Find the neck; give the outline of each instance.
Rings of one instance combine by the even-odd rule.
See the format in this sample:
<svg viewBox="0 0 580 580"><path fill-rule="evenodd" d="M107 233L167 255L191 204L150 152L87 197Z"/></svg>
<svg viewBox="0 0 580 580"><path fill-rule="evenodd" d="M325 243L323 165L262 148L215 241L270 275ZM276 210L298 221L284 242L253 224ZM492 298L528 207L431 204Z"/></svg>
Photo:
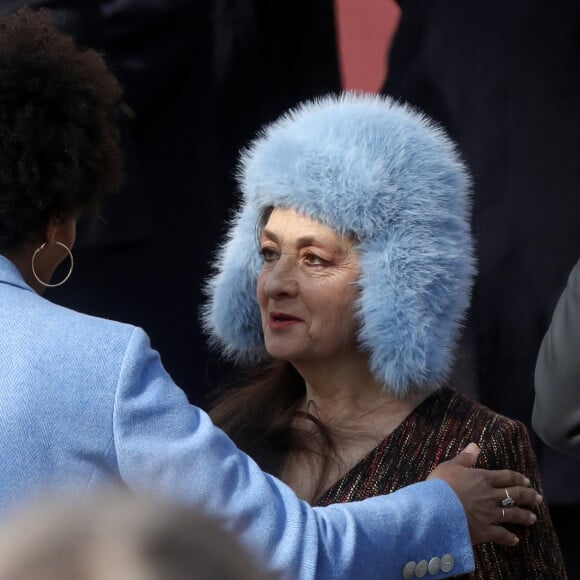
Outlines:
<svg viewBox="0 0 580 580"><path fill-rule="evenodd" d="M43 293L45 289L33 276L31 267L33 254L37 246L27 245L16 250L6 251L2 254L13 263L19 271L25 282L39 294Z"/></svg>
<svg viewBox="0 0 580 580"><path fill-rule="evenodd" d="M374 379L369 370L367 357L361 355L350 359L348 364L342 361L333 365L295 366L306 382L306 392L301 409L316 417L324 424L332 442L330 446L327 439L311 421L298 417L293 425L303 431L302 439L309 442L306 450L298 450L289 454L280 475L302 498L312 501L347 472L399 426L427 395L414 396L401 400Z"/></svg>
<svg viewBox="0 0 580 580"><path fill-rule="evenodd" d="M302 409L316 415L326 424L339 426L343 428L351 426L355 428L360 427L362 422L368 425L374 417L383 421L389 417L394 424L401 421L426 397L422 395L400 399L375 379L369 369L367 356L361 354L348 364L334 365L331 369L325 364L323 369L318 367L296 368L305 380L306 392Z"/></svg>

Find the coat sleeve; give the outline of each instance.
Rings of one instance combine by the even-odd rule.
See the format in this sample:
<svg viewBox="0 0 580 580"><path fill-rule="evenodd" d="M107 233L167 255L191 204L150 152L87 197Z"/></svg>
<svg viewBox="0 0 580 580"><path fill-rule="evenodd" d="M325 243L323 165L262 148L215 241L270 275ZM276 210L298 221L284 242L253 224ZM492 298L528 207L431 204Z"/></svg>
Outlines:
<svg viewBox="0 0 580 580"><path fill-rule="evenodd" d="M298 499L291 489L276 479L263 473L249 457L243 454L203 411L189 404L185 395L169 378L143 330L136 329L131 337L119 375L113 419L116 456L121 477L133 490L159 493L181 501L185 501L222 520L227 528L237 535L265 566L280 573L284 578L300 579L355 578L359 579L402 578L403 567L409 562L451 555L455 565L448 571L429 576L436 579L473 571L474 564L465 515L459 499L445 482L436 480L414 485L396 493L359 502L315 508Z"/></svg>
<svg viewBox="0 0 580 580"><path fill-rule="evenodd" d="M551 323L541 345L535 369L535 399L532 420L533 428L546 443L563 452L580 455L580 260L573 269L569 277L568 283L556 306Z"/></svg>

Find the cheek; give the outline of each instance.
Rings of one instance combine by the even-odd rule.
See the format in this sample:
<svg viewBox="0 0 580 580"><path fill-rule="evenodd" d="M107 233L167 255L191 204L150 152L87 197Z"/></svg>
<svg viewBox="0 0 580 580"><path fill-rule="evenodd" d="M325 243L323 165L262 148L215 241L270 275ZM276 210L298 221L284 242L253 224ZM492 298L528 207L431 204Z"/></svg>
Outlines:
<svg viewBox="0 0 580 580"><path fill-rule="evenodd" d="M315 322L321 331L326 331L330 330L341 335L345 333L351 334L353 328L356 328L358 325L355 319L354 308L354 302L356 298L351 287L338 289L334 288L317 296L316 305L312 304L312 312L317 314ZM334 301L328 298L334 296Z"/></svg>
<svg viewBox="0 0 580 580"><path fill-rule="evenodd" d="M356 313L356 305L359 294L358 286L353 284L348 284L344 291L344 301L342 304L343 317L348 324L353 327L358 328L358 319Z"/></svg>
<svg viewBox="0 0 580 580"><path fill-rule="evenodd" d="M337 305L328 316L333 322L333 326L338 332L350 334L352 330L357 325L355 320L353 307L352 303L345 302Z"/></svg>
<svg viewBox="0 0 580 580"><path fill-rule="evenodd" d="M257 280L256 293L256 298L259 306L261 310L265 307L267 303L267 299L264 288L265 279L262 273L260 273Z"/></svg>

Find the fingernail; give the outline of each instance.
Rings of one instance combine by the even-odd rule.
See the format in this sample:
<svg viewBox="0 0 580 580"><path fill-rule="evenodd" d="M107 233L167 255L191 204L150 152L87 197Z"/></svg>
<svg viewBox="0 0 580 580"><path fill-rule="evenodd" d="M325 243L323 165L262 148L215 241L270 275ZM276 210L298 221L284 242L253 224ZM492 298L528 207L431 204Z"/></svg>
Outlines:
<svg viewBox="0 0 580 580"><path fill-rule="evenodd" d="M536 514L532 513L530 513L530 517L529 518L531 522L531 523L535 523L537 521L537 517Z"/></svg>
<svg viewBox="0 0 580 580"><path fill-rule="evenodd" d="M478 453L479 449L477 445L475 443L471 442L465 447L464 451L468 453L474 454Z"/></svg>
<svg viewBox="0 0 580 580"><path fill-rule="evenodd" d="M526 486L530 486L531 484L530 480L528 479L530 478L525 478L525 480L524 481Z"/></svg>
<svg viewBox="0 0 580 580"><path fill-rule="evenodd" d="M539 494L537 494L536 497L536 502L538 503L542 503L543 501L543 497Z"/></svg>
<svg viewBox="0 0 580 580"><path fill-rule="evenodd" d="M518 544L520 540L519 541L519 537L515 536L514 536L512 541L514 546Z"/></svg>

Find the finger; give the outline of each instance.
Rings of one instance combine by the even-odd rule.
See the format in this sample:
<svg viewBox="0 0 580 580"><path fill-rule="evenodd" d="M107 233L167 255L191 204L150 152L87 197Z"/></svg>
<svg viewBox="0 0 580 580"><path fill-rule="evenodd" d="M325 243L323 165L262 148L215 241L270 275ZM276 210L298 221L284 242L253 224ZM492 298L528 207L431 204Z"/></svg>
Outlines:
<svg viewBox="0 0 580 580"><path fill-rule="evenodd" d="M479 447L474 443L469 443L457 456L448 462L456 464L466 467L472 467L476 462L479 455L480 451Z"/></svg>
<svg viewBox="0 0 580 580"><path fill-rule="evenodd" d="M462 451L462 453L468 453L471 455L475 456L475 460L479 456L480 450L480 449L476 443L472 442L470 442Z"/></svg>
<svg viewBox="0 0 580 580"><path fill-rule="evenodd" d="M499 544L510 546L516 546L519 542L519 538L513 533L509 531L500 525L491 525L489 532L489 541Z"/></svg>
<svg viewBox="0 0 580 580"><path fill-rule="evenodd" d="M530 487L515 486L496 490L496 496L498 499L498 503L500 503L509 495L518 505L525 506L535 507L539 505L543 502L543 498L537 491ZM508 493L506 496L506 489Z"/></svg>
<svg viewBox="0 0 580 580"><path fill-rule="evenodd" d="M499 516L498 522L502 525L507 523L512 524L524 525L528 526L534 524L537 520L537 515L530 510L516 507L512 507L510 508L504 508L504 513ZM501 519L503 514L503 521Z"/></svg>
<svg viewBox="0 0 580 580"><path fill-rule="evenodd" d="M493 487L500 488L507 488L517 486L529 487L531 484L530 480L522 474L511 470L504 469L500 470L487 471L487 476Z"/></svg>

